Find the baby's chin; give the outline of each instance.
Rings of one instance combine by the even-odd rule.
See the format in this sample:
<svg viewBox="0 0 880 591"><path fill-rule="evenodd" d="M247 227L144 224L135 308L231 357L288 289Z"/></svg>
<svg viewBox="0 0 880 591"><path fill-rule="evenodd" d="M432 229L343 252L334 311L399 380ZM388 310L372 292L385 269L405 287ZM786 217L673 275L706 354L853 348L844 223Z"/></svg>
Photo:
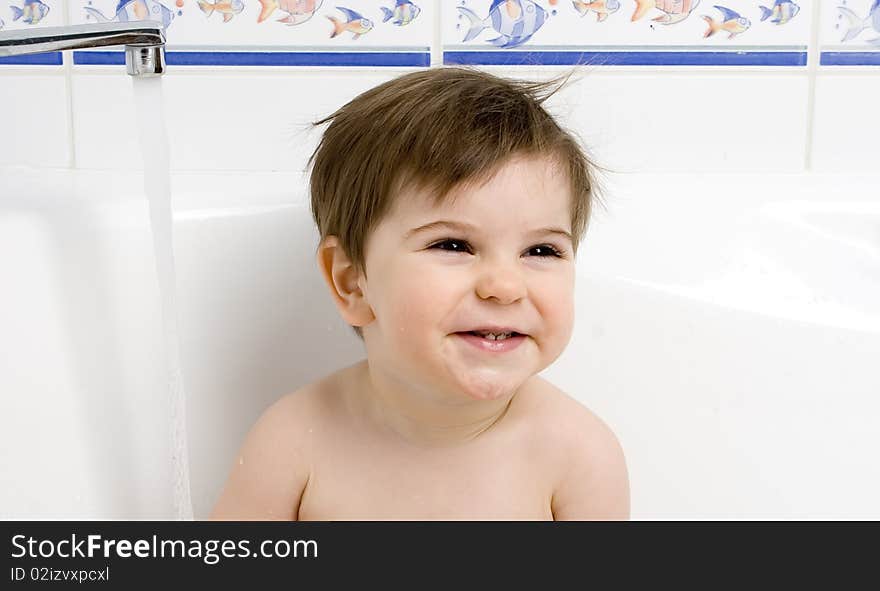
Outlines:
<svg viewBox="0 0 880 591"><path fill-rule="evenodd" d="M530 373L525 372L523 368L488 367L482 368L467 367L455 369L453 374L456 384L456 388L462 396L479 401L509 400L523 384L531 377Z"/></svg>

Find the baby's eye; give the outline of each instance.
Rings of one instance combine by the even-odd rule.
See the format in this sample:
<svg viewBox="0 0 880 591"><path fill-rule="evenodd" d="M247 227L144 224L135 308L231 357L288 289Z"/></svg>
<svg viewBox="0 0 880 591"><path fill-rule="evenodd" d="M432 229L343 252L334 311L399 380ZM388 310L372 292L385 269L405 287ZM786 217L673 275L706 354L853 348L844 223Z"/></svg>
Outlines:
<svg viewBox="0 0 880 591"><path fill-rule="evenodd" d="M541 257L553 257L562 258L562 253L553 246L548 244L544 244L530 248L530 252L538 251L542 254L535 255Z"/></svg>
<svg viewBox="0 0 880 591"><path fill-rule="evenodd" d="M445 239L431 246L430 248L435 248L439 247L443 245L453 245L453 248L441 248L441 250L448 250L454 252L470 252L470 245L466 241L455 239Z"/></svg>

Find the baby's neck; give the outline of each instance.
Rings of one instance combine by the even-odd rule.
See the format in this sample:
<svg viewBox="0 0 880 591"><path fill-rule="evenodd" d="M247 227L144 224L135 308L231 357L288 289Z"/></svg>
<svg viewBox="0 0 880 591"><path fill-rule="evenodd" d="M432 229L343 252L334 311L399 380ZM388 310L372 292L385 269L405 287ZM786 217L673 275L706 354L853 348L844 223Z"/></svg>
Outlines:
<svg viewBox="0 0 880 591"><path fill-rule="evenodd" d="M362 387L357 404L365 417L375 426L392 434L417 447L427 448L456 447L476 440L496 427L506 413L514 397L512 396L491 400L452 400L440 398L436 393L415 391L365 362L357 366L358 382Z"/></svg>

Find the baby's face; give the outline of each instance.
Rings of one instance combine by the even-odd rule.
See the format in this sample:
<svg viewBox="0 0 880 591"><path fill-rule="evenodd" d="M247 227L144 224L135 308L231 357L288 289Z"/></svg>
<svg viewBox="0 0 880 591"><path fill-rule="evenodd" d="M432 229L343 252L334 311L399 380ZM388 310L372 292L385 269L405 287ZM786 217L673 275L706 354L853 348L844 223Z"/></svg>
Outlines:
<svg viewBox="0 0 880 591"><path fill-rule="evenodd" d="M416 388L426 388L450 397L491 400L511 395L529 378L556 360L570 339L574 317L573 304L575 269L571 240L570 193L567 176L545 159L519 157L507 163L489 183L457 190L454 204L449 200L435 209L427 196L410 189L400 196L394 209L371 234L366 245L366 278L361 286L375 319L362 329L370 359L398 379ZM518 345L503 352L492 351L460 333L490 326L507 327L527 336L507 342ZM455 226L436 224L442 221L459 225Z"/></svg>

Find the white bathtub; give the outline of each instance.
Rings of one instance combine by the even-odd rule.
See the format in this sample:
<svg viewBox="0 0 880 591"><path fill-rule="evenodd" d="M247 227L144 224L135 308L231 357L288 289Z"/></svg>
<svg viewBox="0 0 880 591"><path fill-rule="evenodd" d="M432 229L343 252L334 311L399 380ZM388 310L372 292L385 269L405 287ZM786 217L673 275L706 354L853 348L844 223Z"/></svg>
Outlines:
<svg viewBox="0 0 880 591"><path fill-rule="evenodd" d="M578 259L576 328L570 346L545 375L603 417L615 429L629 460L633 519L699 519L880 518L880 428L880 201L879 176L785 175L630 175L609 183L608 211L597 210ZM171 448L158 290L140 173L43 170L17 167L0 169L0 258L5 279L0 312L0 479L0 518L173 519ZM277 397L364 356L363 347L339 318L316 271L313 254L317 240L301 176L278 173L173 174L174 230L182 362L186 387L192 497L196 519L207 516L244 434L261 411Z"/></svg>

